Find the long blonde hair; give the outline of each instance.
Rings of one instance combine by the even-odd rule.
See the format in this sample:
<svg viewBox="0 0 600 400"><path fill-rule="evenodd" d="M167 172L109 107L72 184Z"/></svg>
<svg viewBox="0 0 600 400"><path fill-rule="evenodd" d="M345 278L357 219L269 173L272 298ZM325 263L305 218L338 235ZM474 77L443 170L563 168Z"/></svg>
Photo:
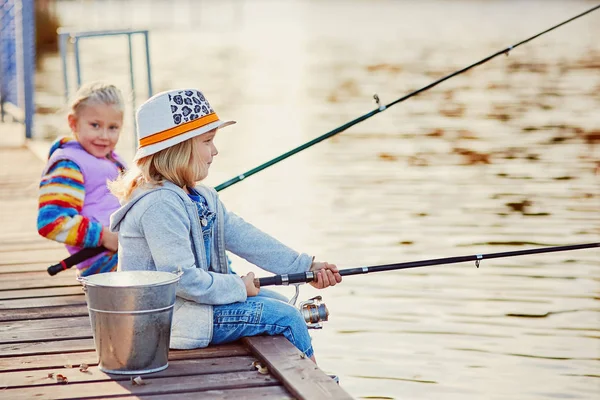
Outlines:
<svg viewBox="0 0 600 400"><path fill-rule="evenodd" d="M129 200L136 188L159 186L166 180L171 182L180 187L193 187L200 177L206 176L208 166L193 157L202 141L200 135L169 147L154 154L139 159L129 171L114 181L108 183L109 189L121 202Z"/></svg>

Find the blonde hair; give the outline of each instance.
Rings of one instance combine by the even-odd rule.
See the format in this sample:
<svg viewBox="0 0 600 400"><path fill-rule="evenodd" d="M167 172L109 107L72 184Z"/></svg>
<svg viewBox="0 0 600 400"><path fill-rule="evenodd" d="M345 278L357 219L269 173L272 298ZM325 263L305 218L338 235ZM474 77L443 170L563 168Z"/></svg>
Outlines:
<svg viewBox="0 0 600 400"><path fill-rule="evenodd" d="M202 140L199 136L186 140L153 154L139 159L128 172L108 184L110 191L122 201L128 201L136 188L160 186L166 180L171 182L180 187L193 187L200 177L205 177L207 173L207 165L195 159L194 155Z"/></svg>
<svg viewBox="0 0 600 400"><path fill-rule="evenodd" d="M75 94L70 104L70 111L73 115L78 116L80 110L89 105L98 104L112 105L122 112L124 111L124 101L122 93L116 86L101 82L93 82L82 85Z"/></svg>

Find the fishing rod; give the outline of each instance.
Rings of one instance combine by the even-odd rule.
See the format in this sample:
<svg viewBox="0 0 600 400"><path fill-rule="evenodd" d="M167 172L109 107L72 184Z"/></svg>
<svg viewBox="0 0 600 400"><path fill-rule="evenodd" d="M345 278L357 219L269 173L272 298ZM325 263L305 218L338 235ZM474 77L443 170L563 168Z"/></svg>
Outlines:
<svg viewBox="0 0 600 400"><path fill-rule="evenodd" d="M482 260L487 259L501 258L536 254L594 248L600 247L600 242L590 243L540 248L505 252L472 255L442 258L391 264L343 269L339 271L340 275L345 276L405 269L437 265L441 265L474 261L478 269ZM315 282L317 279L316 272L308 271L303 273L285 274L262 278L258 278L254 280L254 284L258 288L265 286L297 284Z"/></svg>
<svg viewBox="0 0 600 400"><path fill-rule="evenodd" d="M479 268L481 260L544 253L593 248L600 247L600 242L541 248L515 251L452 257L383 265L345 269L339 270L340 275L344 276L405 269L429 266L475 261L475 266ZM299 310L309 329L321 329L324 322L328 320L329 314L327 307L322 301L322 296L317 296L299 304ZM265 286L294 284L296 293L289 303L294 305L299 293L299 284L317 281L316 273L309 271L304 273L286 274L254 279L254 285L258 288Z"/></svg>
<svg viewBox="0 0 600 400"><path fill-rule="evenodd" d="M483 64L500 55L504 54L508 55L510 51L534 39L600 8L600 4L588 10L556 25L537 34L501 50L470 65L435 81L396 100L386 105L382 105L377 94L373 96L379 107L339 127L285 153L266 162L215 187L217 191L224 189L253 175L258 172L322 141L346 130L351 127L376 115L399 103L430 89L447 80L453 77L461 74L475 67Z"/></svg>
<svg viewBox="0 0 600 400"><path fill-rule="evenodd" d="M382 105L377 93L373 97L379 107L359 117L289 151L218 185L214 188L217 192L227 188L291 156L342 132L357 124L370 118L382 112L395 105L432 88L453 77L461 74L475 67L483 64L503 54L508 55L510 51L549 32L573 21L600 8L600 4L592 8L539 33L501 50L470 65L443 77L390 103L386 105ZM52 275L76 265L71 263L72 261L67 262L71 257L49 267L47 272ZM106 251L104 247L98 247L86 253L89 258ZM84 261L84 259L77 262Z"/></svg>
<svg viewBox="0 0 600 400"><path fill-rule="evenodd" d="M75 253L56 264L50 266L47 269L48 274L52 276L60 272L80 263L101 253L108 250L102 246L101 247L85 248Z"/></svg>

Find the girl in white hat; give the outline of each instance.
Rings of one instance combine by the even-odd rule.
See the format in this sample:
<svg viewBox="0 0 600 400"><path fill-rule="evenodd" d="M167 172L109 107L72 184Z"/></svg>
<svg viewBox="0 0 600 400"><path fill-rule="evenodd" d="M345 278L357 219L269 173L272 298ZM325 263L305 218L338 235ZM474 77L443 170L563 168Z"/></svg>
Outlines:
<svg viewBox="0 0 600 400"><path fill-rule="evenodd" d="M314 361L313 351L306 324L299 311L278 294L255 288L253 272L241 277L230 271L225 251L229 251L274 274L315 271L318 278L312 285L320 289L340 283L342 279L335 265L324 262L316 262L308 254L298 253L227 210L213 189L195 183L206 178L212 160L218 153L213 141L217 130L236 122L220 120L202 93L194 89L167 91L156 95L138 107L137 118L139 147L134 159L135 165L126 175L111 184L111 189L124 205L111 216L111 229L119 234L119 269L124 271L137 270L182 271L174 312L170 347L177 349L188 349L235 341L242 337L264 334L283 335Z"/></svg>

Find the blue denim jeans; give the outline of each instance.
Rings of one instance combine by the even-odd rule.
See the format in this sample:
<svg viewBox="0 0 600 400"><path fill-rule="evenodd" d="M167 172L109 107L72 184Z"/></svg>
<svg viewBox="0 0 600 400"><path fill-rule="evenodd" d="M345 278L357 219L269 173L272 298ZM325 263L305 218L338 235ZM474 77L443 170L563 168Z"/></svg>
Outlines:
<svg viewBox="0 0 600 400"><path fill-rule="evenodd" d="M313 350L307 326L299 310L295 307L287 303L287 299L282 295L267 289L261 289L258 296L250 297L244 302L213 306L214 319L212 344L219 344L232 342L244 337L263 335L283 335L294 345L308 357L313 356Z"/></svg>

